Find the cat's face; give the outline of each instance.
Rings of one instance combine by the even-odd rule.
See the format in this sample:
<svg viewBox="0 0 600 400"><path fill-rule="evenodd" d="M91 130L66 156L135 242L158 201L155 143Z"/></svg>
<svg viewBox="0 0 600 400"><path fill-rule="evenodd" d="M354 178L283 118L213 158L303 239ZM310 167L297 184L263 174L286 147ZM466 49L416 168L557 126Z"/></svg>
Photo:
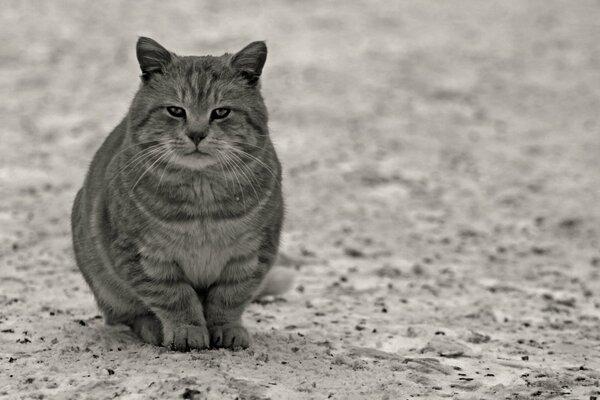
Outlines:
<svg viewBox="0 0 600 400"><path fill-rule="evenodd" d="M260 94L258 82L266 57L266 47L263 42L253 42L235 55L192 57L181 57L169 52L151 39L139 38L137 49L138 58L143 74L143 83L133 102L130 113L129 130L133 141L148 151L153 151L157 163L170 163L193 169L202 169L212 165L241 162L243 152L250 153L261 146L267 133L267 112Z"/></svg>

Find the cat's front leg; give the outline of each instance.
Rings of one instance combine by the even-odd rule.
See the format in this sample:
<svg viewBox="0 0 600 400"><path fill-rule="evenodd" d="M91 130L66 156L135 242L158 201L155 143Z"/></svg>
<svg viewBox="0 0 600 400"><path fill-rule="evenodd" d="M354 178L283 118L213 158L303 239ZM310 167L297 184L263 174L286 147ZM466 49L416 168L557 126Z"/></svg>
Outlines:
<svg viewBox="0 0 600 400"><path fill-rule="evenodd" d="M130 273L130 281L135 292L152 311L160 321L162 328L162 345L180 351L186 351L192 349L203 349L209 347L209 335L204 317L202 305L196 292L186 280L178 266L174 263L142 258L139 263L139 267L134 267Z"/></svg>
<svg viewBox="0 0 600 400"><path fill-rule="evenodd" d="M242 267L230 266L224 270L219 281L210 288L205 298L204 305L205 316L210 334L211 347L219 348L247 348L250 343L250 336L246 328L242 325L241 318L243 312L254 296L269 267L255 261Z"/></svg>

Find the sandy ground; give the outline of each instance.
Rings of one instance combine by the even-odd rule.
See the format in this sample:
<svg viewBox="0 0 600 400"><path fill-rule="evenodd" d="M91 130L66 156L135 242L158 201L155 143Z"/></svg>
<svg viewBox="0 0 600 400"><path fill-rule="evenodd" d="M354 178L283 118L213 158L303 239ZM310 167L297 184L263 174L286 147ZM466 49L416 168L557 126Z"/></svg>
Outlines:
<svg viewBox="0 0 600 400"><path fill-rule="evenodd" d="M600 45L600 1L415 1L411 2L289 1L160 2L74 1L48 2L3 0L0 25L0 119L0 398L246 399L395 399L422 398L493 399L600 398ZM94 150L125 113L138 84L134 45L137 35L150 35L181 54L220 53L239 49L251 40L266 39L271 50L262 85L270 110L272 135L284 164L288 213L283 245L284 263L298 270L295 288L284 298L251 306L244 317L255 338L250 350L177 353L141 344L126 328L105 326L75 265L70 244L69 211Z"/></svg>

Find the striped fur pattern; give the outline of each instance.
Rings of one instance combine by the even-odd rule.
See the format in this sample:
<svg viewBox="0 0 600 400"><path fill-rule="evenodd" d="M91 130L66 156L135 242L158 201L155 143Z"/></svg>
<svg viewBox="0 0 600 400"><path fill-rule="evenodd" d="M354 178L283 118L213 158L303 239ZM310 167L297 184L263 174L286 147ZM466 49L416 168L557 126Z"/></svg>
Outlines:
<svg viewBox="0 0 600 400"><path fill-rule="evenodd" d="M267 52L264 42L253 42L236 54L197 57L175 55L150 38L139 38L136 54L142 70L142 83L126 117L110 134L95 155L82 188L77 194L72 211L72 230L76 260L108 323L126 323L146 342L182 350L216 347L248 347L250 338L240 319L245 307L257 294L276 257L283 216L280 165L268 134L267 111L260 93L259 79Z"/></svg>

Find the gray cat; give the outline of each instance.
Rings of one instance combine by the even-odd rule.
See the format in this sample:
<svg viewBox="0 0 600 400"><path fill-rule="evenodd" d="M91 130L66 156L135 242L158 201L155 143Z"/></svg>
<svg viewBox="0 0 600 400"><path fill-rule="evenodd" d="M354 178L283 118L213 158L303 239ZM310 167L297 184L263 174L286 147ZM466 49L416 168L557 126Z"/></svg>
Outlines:
<svg viewBox="0 0 600 400"><path fill-rule="evenodd" d="M81 190L77 193L72 212L72 232L76 260L107 322L127 324L145 342L182 351L212 347L247 347L251 340L240 318L248 303L260 293L284 291L291 282L291 275L281 268L271 269L277 254L284 210L281 186L280 164L268 134L267 111L260 92L259 80L267 55L265 42L253 42L237 53L218 56L178 56L151 39L142 37L137 41L137 56L142 72L142 82L127 115L106 139L94 157Z"/></svg>

